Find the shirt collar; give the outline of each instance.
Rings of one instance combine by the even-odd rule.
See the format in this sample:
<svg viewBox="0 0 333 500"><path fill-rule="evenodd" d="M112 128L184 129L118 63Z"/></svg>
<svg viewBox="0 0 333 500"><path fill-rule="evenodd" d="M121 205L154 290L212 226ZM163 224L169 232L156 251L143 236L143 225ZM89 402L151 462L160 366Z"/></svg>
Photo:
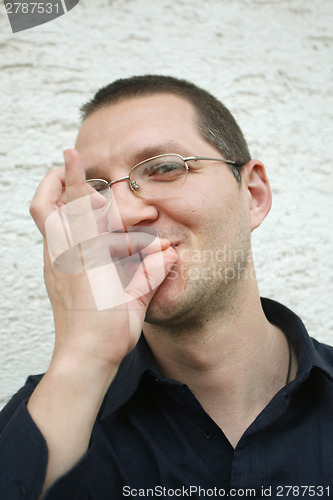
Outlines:
<svg viewBox="0 0 333 500"><path fill-rule="evenodd" d="M264 312L268 320L282 329L291 342L297 356L298 366L297 380L304 380L309 374L313 367L317 367L321 370L333 380L333 348L320 343L310 337L301 319L289 309L283 305L270 299L262 298L261 300Z"/></svg>
<svg viewBox="0 0 333 500"><path fill-rule="evenodd" d="M141 381L144 374L147 373L155 377L156 380L165 380L160 372L157 365L143 334L141 336L136 346L123 360L114 379L107 392L102 409L102 418L104 418L127 402L136 391Z"/></svg>
<svg viewBox="0 0 333 500"><path fill-rule="evenodd" d="M261 300L263 309L268 320L282 329L291 342L297 355L298 363L297 386L308 377L313 367L317 367L333 380L333 347L328 351L324 345L310 338L306 329L300 318L290 310L284 306L270 299L262 298ZM126 357L121 364L114 380L108 390L103 404L101 410L101 416L103 419L126 403L136 391L142 379L144 374L148 374L157 380L163 382L167 382L161 373L146 341L143 334L142 334L136 346Z"/></svg>

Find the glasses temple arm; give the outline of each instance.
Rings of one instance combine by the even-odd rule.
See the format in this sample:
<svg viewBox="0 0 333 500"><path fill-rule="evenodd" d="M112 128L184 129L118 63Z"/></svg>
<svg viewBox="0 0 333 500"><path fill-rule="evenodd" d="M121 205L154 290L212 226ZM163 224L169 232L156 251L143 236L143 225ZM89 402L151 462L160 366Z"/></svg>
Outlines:
<svg viewBox="0 0 333 500"><path fill-rule="evenodd" d="M193 156L184 158L183 157L184 161L197 160L203 160L220 161L229 164L239 167L243 165L242 164L238 162L236 162L229 160L219 158L215 158L199 156Z"/></svg>

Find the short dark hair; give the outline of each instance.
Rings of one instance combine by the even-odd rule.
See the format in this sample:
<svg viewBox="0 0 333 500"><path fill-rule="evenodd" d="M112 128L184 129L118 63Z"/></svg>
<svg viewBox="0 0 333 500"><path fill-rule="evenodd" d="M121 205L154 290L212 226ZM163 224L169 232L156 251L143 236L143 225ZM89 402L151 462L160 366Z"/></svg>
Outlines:
<svg viewBox="0 0 333 500"><path fill-rule="evenodd" d="M203 137L218 148L227 160L235 161L236 165L229 165L237 180L241 180L241 167L248 162L251 158L247 144L240 128L229 110L217 99L207 91L186 80L164 75L142 75L123 79L119 79L98 90L92 99L81 107L81 117L83 121L93 113L106 105L115 103L122 99L167 93L176 95L183 98L192 104L197 114L198 128Z"/></svg>

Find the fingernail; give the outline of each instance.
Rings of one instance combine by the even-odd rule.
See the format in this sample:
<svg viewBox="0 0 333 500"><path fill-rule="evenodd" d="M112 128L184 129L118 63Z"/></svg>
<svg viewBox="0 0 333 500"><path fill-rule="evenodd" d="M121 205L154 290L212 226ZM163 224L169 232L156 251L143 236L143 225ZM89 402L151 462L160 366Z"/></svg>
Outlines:
<svg viewBox="0 0 333 500"><path fill-rule="evenodd" d="M161 247L164 249L168 248L170 245L170 241L164 238L159 238Z"/></svg>

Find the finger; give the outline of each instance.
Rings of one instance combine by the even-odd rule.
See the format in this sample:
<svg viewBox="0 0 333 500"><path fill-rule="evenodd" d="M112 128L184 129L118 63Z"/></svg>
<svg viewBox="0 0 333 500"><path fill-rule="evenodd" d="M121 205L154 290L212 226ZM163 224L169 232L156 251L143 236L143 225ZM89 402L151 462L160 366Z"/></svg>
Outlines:
<svg viewBox="0 0 333 500"><path fill-rule="evenodd" d="M63 222L58 212L54 212L47 218L46 225L46 235L51 261L55 270L65 273L81 273L88 270L106 265L113 261L117 261L117 268L124 280L125 286L131 281L139 265L145 256L152 253L167 249L170 245L168 240L156 237L151 241L152 236L144 233L135 234L131 232L132 242L131 252L129 254L128 243L125 233L105 233L76 245L70 246L63 227Z"/></svg>
<svg viewBox="0 0 333 500"><path fill-rule="evenodd" d="M107 245L113 259L121 259L138 253L139 252L146 255L160 250L164 250L170 246L170 242L166 239L155 236L145 232L130 233L118 232L113 233L106 233L101 236L105 245Z"/></svg>
<svg viewBox="0 0 333 500"><path fill-rule="evenodd" d="M73 148L64 151L63 154L65 162L65 172L66 194L66 203L69 203L79 198L88 196L87 200L90 201L89 207L100 210L105 207L106 202L106 198L101 194L90 184L86 182L86 175L78 151Z"/></svg>
<svg viewBox="0 0 333 500"><path fill-rule="evenodd" d="M30 205L30 212L38 228L45 237L45 221L48 216L61 205L61 199L64 191L65 179L65 171L63 167L62 168L56 169L49 172L40 183L36 191L33 199Z"/></svg>
<svg viewBox="0 0 333 500"><path fill-rule="evenodd" d="M65 172L66 194L66 199L67 203L83 196L89 195L89 191L86 182L86 178L85 173L79 154L75 149L71 148L64 151L63 154L65 162Z"/></svg>
<svg viewBox="0 0 333 500"><path fill-rule="evenodd" d="M126 289L127 295L133 299L139 299L138 304L142 306L145 313L147 307L158 287L164 280L177 260L177 252L171 247L162 252L156 252L147 256L140 265L131 282Z"/></svg>
<svg viewBox="0 0 333 500"><path fill-rule="evenodd" d="M125 290L122 284L116 267L113 262L87 271L87 275L95 302L96 308L99 311L116 307L125 304L131 304L131 309L138 311L143 321L144 316L149 303L157 288L165 278L177 259L177 252L171 247L163 252L157 252L146 257L145 264L141 263L136 273L129 286ZM148 273L149 281L147 281L147 268L149 269Z"/></svg>
<svg viewBox="0 0 333 500"><path fill-rule="evenodd" d="M170 245L169 241L156 238L151 242L151 236L143 233L136 235L137 239L129 250L128 241L125 234L112 234L106 233L95 238L85 241L80 244L80 259L85 269L86 270L101 266L109 263L113 261L120 265L124 264L125 267L134 264L135 271L138 266L146 255L167 249ZM130 276L128 282L133 278L134 272L129 272ZM136 262L139 264L135 266Z"/></svg>
<svg viewBox="0 0 333 500"><path fill-rule="evenodd" d="M89 239L97 237L99 233L96 219L96 215L93 209L91 199L95 194L91 195L91 190L86 182L85 172L78 152L74 149L68 149L64 151L65 165L66 201L66 205L61 208L61 213L63 220L65 231L66 231L70 246L74 246Z"/></svg>

